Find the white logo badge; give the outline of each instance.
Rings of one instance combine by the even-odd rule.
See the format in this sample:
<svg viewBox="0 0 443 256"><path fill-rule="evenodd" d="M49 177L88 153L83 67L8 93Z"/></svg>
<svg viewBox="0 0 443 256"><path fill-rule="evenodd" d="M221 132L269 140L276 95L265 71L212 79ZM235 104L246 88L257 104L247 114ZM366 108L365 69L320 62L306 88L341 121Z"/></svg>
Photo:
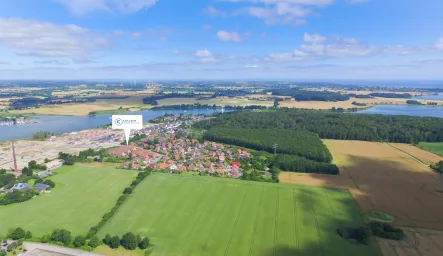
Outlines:
<svg viewBox="0 0 443 256"><path fill-rule="evenodd" d="M143 116L141 115L113 115L112 118L112 129L123 130L124 130L126 143L128 146L129 138L129 137L131 129L142 129L143 127Z"/></svg>

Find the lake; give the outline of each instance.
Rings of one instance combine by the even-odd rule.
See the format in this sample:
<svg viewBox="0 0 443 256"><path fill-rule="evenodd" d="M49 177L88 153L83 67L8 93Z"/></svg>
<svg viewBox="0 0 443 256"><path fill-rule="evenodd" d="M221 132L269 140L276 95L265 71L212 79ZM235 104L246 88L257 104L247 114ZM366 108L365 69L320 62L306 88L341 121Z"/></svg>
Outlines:
<svg viewBox="0 0 443 256"><path fill-rule="evenodd" d="M422 116L423 117L436 117L443 118L443 107L439 106L421 106L399 105L381 105L377 106L367 109L361 110L355 113L371 114L394 115Z"/></svg>
<svg viewBox="0 0 443 256"><path fill-rule="evenodd" d="M443 100L443 93L440 93L436 95L429 95L417 96L413 97L413 99L424 100Z"/></svg>
<svg viewBox="0 0 443 256"><path fill-rule="evenodd" d="M9 126L0 126L0 141L30 138L37 132L42 131L48 131L52 133L59 134L83 130L96 128L104 125L111 124L111 114L107 115L87 116L36 116L41 123L35 124L24 124ZM190 110L147 110L136 112L124 113L128 115L143 115L143 121L146 122L151 119L165 115L166 113L171 114L195 114L193 115L202 114L209 115L215 112L220 112L222 109L192 109Z"/></svg>

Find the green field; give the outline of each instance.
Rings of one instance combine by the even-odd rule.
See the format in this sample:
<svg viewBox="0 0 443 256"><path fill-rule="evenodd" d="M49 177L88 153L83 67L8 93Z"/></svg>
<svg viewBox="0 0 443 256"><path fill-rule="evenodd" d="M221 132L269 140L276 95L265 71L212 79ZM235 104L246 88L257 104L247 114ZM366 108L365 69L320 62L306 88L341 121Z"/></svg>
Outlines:
<svg viewBox="0 0 443 256"><path fill-rule="evenodd" d="M351 244L341 239L336 232L337 227L355 227L364 223L363 217L348 191L309 187L244 181L228 179L161 174L155 173L140 184L128 200L98 235L103 238L105 234L118 235L130 231L150 238L155 247L151 255L311 255L379 255L378 250L373 247Z"/></svg>
<svg viewBox="0 0 443 256"><path fill-rule="evenodd" d="M89 228L97 224L103 214L109 211L114 205L117 199L121 194L124 187L128 186L137 174L136 172L119 170L110 168L92 168L72 166L65 166L55 170L58 174L50 178L56 182L56 186L51 193L39 196L26 202L4 206L0 206L0 235L5 235L10 227L21 227L32 232L36 236L40 236L57 228L64 228L69 230L75 235L85 235Z"/></svg>
<svg viewBox="0 0 443 256"><path fill-rule="evenodd" d="M418 145L418 147L422 149L433 153L443 157L443 142L431 143L424 142L420 142Z"/></svg>

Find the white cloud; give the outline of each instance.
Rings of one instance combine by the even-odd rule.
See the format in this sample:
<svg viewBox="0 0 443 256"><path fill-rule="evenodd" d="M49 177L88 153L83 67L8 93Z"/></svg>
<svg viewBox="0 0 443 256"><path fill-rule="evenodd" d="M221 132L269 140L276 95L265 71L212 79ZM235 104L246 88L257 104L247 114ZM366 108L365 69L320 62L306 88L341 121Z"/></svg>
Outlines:
<svg viewBox="0 0 443 256"><path fill-rule="evenodd" d="M218 31L217 34L218 39L225 41L229 41L238 42L242 41L242 39L240 35L236 32Z"/></svg>
<svg viewBox="0 0 443 256"><path fill-rule="evenodd" d="M115 30L113 33L113 35L119 37L124 35L126 33L124 31L120 30Z"/></svg>
<svg viewBox="0 0 443 256"><path fill-rule="evenodd" d="M21 55L47 57L63 57L75 60L84 60L90 58L94 51L102 49L107 46L110 42L109 38L96 34L89 30L72 24L68 25L58 25L53 23L34 20L28 20L17 18L0 18L0 45L13 49L17 55Z"/></svg>
<svg viewBox="0 0 443 256"><path fill-rule="evenodd" d="M78 15L82 15L96 11L115 12L127 14L128 13L134 13L146 8L148 8L155 4L158 0L53 0L63 5L71 12Z"/></svg>
<svg viewBox="0 0 443 256"><path fill-rule="evenodd" d="M302 44L292 52L274 53L269 54L264 60L274 62L301 61L312 61L320 59L339 58L347 58L362 57L380 55L408 55L422 53L431 53L436 51L436 49L443 49L443 39L437 41L434 47L418 46L406 46L402 45L378 47L370 46L360 43L354 38L343 38L336 36L335 40L328 41L326 37L320 35L306 34L304 36L304 43Z"/></svg>
<svg viewBox="0 0 443 256"><path fill-rule="evenodd" d="M46 60L42 61L36 61L32 62L35 64L50 65L69 65L71 62L64 60Z"/></svg>
<svg viewBox="0 0 443 256"><path fill-rule="evenodd" d="M212 29L212 26L208 24L206 24L202 26L202 29L208 31Z"/></svg>
<svg viewBox="0 0 443 256"><path fill-rule="evenodd" d="M304 36L304 42L320 43L321 42L325 41L326 39L325 37L317 34L313 34L305 33Z"/></svg>
<svg viewBox="0 0 443 256"><path fill-rule="evenodd" d="M299 5L295 5L287 2L279 2L274 5L265 5L264 7L254 6L247 7L239 11L239 13L245 13L253 17L259 18L264 20L266 24L270 25L275 24L284 24L289 23L297 26L305 24L307 22L301 17L306 17L311 11Z"/></svg>
<svg viewBox="0 0 443 256"><path fill-rule="evenodd" d="M132 32L130 36L135 39L139 39L139 38L143 37L143 34L139 32Z"/></svg>
<svg viewBox="0 0 443 256"><path fill-rule="evenodd" d="M195 52L195 56L202 58L209 57L213 57L212 53L209 50L205 49L203 50L198 50Z"/></svg>
<svg viewBox="0 0 443 256"><path fill-rule="evenodd" d="M205 13L211 16L216 17L226 17L230 15L228 13L217 9L211 6L209 6L207 7L203 10L204 12Z"/></svg>
<svg viewBox="0 0 443 256"><path fill-rule="evenodd" d="M443 37L441 38L435 42L434 47L438 49L439 50L443 50Z"/></svg>

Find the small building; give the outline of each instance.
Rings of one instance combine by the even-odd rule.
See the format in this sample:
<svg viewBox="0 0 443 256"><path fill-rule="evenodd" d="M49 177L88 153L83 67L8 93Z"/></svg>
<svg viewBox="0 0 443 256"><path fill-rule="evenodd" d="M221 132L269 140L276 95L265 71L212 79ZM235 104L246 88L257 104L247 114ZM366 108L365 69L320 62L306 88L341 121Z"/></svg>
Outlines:
<svg viewBox="0 0 443 256"><path fill-rule="evenodd" d="M21 191L30 190L29 186L27 184L23 183L17 183L10 189L13 190L17 190Z"/></svg>
<svg viewBox="0 0 443 256"><path fill-rule="evenodd" d="M40 178L45 178L49 176L52 176L53 174L51 171L47 170L39 172L36 173L36 175Z"/></svg>
<svg viewBox="0 0 443 256"><path fill-rule="evenodd" d="M40 193L46 193L46 189L48 188L48 185L41 183L36 183L34 186L36 190Z"/></svg>
<svg viewBox="0 0 443 256"><path fill-rule="evenodd" d="M56 159L58 160L54 160L44 164L46 165L48 171L51 171L62 166L63 166L63 160L62 160Z"/></svg>

